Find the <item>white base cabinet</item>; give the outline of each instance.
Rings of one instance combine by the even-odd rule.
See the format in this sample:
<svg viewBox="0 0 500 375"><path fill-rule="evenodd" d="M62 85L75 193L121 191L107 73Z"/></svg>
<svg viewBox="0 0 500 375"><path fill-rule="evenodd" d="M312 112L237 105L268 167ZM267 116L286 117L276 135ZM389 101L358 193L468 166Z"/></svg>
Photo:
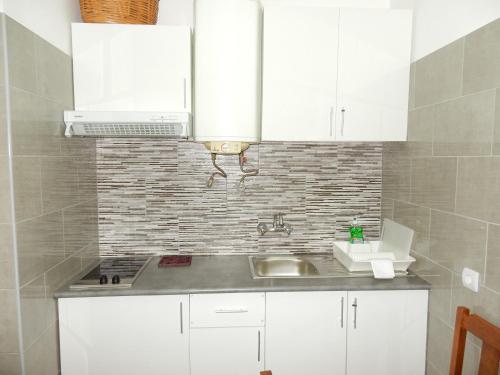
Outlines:
<svg viewBox="0 0 500 375"><path fill-rule="evenodd" d="M132 375L142 374L155 375L256 375L263 370L272 370L273 375L300 375L304 374L325 375L425 375L428 290L401 290L397 291L328 291L306 292L232 293L203 294L175 296L141 296L119 297L67 298L59 299L59 314L62 375L96 375L109 374Z"/></svg>
<svg viewBox="0 0 500 375"><path fill-rule="evenodd" d="M61 367L62 375L98 375L109 374L132 375L142 374L155 375L189 375L189 297L185 296L142 296L75 298L59 299L59 316Z"/></svg>
<svg viewBox="0 0 500 375"><path fill-rule="evenodd" d="M345 374L346 352L346 336L347 318L346 314L347 302L347 292L327 292L305 292L267 293L266 302L266 368L271 369L275 375L301 375L306 374L325 375Z"/></svg>
<svg viewBox="0 0 500 375"><path fill-rule="evenodd" d="M427 323L428 292L424 290L403 291L370 291L348 292L349 302L347 344L347 375L425 375Z"/></svg>
<svg viewBox="0 0 500 375"><path fill-rule="evenodd" d="M192 329L190 335L191 375L206 375L210 374L225 375L258 375L260 371L264 371L264 342L265 332L263 327L227 327L223 328L208 328Z"/></svg>

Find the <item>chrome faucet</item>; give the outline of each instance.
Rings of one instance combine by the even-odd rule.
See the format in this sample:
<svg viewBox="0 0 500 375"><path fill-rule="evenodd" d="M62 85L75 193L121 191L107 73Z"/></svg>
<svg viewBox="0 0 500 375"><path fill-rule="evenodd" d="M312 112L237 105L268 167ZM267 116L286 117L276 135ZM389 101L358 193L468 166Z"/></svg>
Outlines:
<svg viewBox="0 0 500 375"><path fill-rule="evenodd" d="M260 235L263 235L268 232L285 232L289 235L290 235L293 229L292 228L289 224L285 224L284 221L284 214L280 213L273 215L273 223L271 228L269 228L267 224L263 223L259 223L257 227L257 230Z"/></svg>

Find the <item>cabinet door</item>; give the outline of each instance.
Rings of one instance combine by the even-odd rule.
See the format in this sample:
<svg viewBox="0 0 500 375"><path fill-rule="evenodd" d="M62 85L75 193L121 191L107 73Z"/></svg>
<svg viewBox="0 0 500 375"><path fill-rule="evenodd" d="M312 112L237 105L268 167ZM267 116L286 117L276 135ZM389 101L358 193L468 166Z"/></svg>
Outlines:
<svg viewBox="0 0 500 375"><path fill-rule="evenodd" d="M73 63L75 102L75 110L130 111L173 111L185 112L191 110L191 33L189 27L104 24L82 24L72 24Z"/></svg>
<svg viewBox="0 0 500 375"><path fill-rule="evenodd" d="M338 22L339 12L338 8L283 5L266 5L264 9L263 78L262 139L276 141L325 141L334 139L336 99L338 32Z"/></svg>
<svg viewBox="0 0 500 375"><path fill-rule="evenodd" d="M209 374L226 375L255 375L264 369L264 327L225 327L223 328L193 328L190 332L190 345L191 375L205 375Z"/></svg>
<svg viewBox="0 0 500 375"><path fill-rule="evenodd" d="M324 375L336 375L345 374L346 346L346 332L347 322L346 318L347 298L347 292L294 292L292 293L268 293L266 299L266 368L272 370L273 375L301 375L305 374Z"/></svg>
<svg viewBox="0 0 500 375"><path fill-rule="evenodd" d="M59 319L62 375L98 375L109 374L132 375L142 374L155 375L189 375L189 327L188 323L189 311L189 303L188 296L136 296L132 297L104 297L59 299Z"/></svg>
<svg viewBox="0 0 500 375"><path fill-rule="evenodd" d="M336 128L336 139L348 141L406 141L409 86L409 76L411 45L412 17L411 11L405 10L370 9L342 9L340 13L338 101Z"/></svg>
<svg viewBox="0 0 500 375"><path fill-rule="evenodd" d="M347 339L347 375L401 375L425 375L425 355L426 349L428 292L423 290L413 291L404 291L361 291L348 293L349 307L349 319Z"/></svg>

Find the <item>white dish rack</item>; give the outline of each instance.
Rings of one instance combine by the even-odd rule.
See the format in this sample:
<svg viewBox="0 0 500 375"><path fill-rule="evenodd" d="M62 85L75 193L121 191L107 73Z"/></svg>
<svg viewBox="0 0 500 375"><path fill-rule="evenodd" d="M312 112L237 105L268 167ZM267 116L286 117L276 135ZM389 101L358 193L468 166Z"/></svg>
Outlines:
<svg viewBox="0 0 500 375"><path fill-rule="evenodd" d="M351 251L349 242L345 241L335 241L333 251L336 259L350 272L372 272L371 260L361 261L355 261L351 255L357 253ZM405 258L397 258L393 260L394 272L406 272L411 264L417 260L408 254ZM371 241L372 249L372 253L378 253L380 241Z"/></svg>
<svg viewBox="0 0 500 375"><path fill-rule="evenodd" d="M417 260L409 255L414 235L414 230L388 219L384 219L380 241L372 241L361 244L352 244L347 241L335 241L333 250L334 255L343 266L350 272L368 271L372 271L372 260L388 259L392 261L395 272L406 272L410 265Z"/></svg>

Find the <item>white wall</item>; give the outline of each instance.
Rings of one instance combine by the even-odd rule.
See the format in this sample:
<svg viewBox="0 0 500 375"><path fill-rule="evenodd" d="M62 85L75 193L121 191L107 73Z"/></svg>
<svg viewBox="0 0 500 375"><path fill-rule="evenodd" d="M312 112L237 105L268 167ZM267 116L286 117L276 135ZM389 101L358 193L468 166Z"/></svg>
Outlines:
<svg viewBox="0 0 500 375"><path fill-rule="evenodd" d="M73 22L81 22L78 0L3 0L3 11L12 18L60 49L69 54L71 49L71 43L70 24Z"/></svg>
<svg viewBox="0 0 500 375"><path fill-rule="evenodd" d="M436 50L460 38L494 20L500 17L500 0L415 0L413 55L413 62Z"/></svg>
<svg viewBox="0 0 500 375"><path fill-rule="evenodd" d="M159 4L158 24L167 25L186 25L193 26L193 18L194 0L161 0Z"/></svg>

